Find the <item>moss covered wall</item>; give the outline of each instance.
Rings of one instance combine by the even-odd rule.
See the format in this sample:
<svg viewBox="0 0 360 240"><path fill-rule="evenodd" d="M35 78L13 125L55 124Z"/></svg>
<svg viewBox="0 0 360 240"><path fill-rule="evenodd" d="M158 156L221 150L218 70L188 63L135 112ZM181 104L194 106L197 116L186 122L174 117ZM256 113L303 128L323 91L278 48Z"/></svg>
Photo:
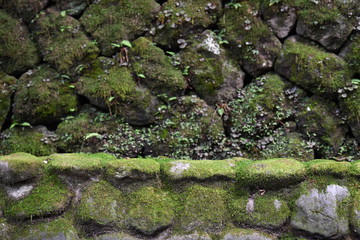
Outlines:
<svg viewBox="0 0 360 240"><path fill-rule="evenodd" d="M339 162L331 160L315 160L304 163L288 158L254 161L242 158L234 158L216 161L176 160L164 157L141 159L118 159L108 154L54 154L49 156L37 157L24 153L16 153L0 157L0 205L1 215L0 235L2 239L18 240L23 239L208 239L358 239L360 235L359 196L360 161L348 162Z"/></svg>

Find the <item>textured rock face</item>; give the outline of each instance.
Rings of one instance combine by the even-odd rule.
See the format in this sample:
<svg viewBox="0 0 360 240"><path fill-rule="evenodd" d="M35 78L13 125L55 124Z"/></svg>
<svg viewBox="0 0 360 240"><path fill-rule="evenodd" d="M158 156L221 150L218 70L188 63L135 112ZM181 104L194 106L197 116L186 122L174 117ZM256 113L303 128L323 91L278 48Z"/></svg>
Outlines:
<svg viewBox="0 0 360 240"><path fill-rule="evenodd" d="M345 187L337 185L328 185L324 191L320 191L317 189L311 189L308 193L303 195L296 201L297 211L293 218L292 217L291 225L297 229L304 230L313 234L318 234L326 238L334 239L343 237L349 233L349 223L347 217L347 212L346 205L344 207L344 201L346 204L346 199L350 196L349 190Z"/></svg>
<svg viewBox="0 0 360 240"><path fill-rule="evenodd" d="M290 7L285 4L280 2L280 4L275 4L269 8L267 8L263 9L264 13L264 18L266 22L272 29L276 35L278 37L282 39L283 38L287 37L292 29L295 25L297 18L296 10L294 7Z"/></svg>

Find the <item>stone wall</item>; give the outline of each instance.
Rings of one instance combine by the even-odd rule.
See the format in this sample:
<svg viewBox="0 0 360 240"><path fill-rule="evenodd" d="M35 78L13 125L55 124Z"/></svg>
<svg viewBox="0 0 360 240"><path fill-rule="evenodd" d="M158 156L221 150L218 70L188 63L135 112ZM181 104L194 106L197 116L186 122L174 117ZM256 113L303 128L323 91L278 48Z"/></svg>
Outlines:
<svg viewBox="0 0 360 240"><path fill-rule="evenodd" d="M329 160L317 160L302 162L285 158L254 161L242 158L235 158L215 161L177 160L163 157L143 159L118 159L108 154L55 154L39 158L26 153L16 153L0 157L0 178L1 188L0 203L1 213L0 235L3 240L38 239L68 240L81 239L223 239L261 240L279 239L358 239L360 235L360 192L359 187L360 161L348 162L340 162Z"/></svg>

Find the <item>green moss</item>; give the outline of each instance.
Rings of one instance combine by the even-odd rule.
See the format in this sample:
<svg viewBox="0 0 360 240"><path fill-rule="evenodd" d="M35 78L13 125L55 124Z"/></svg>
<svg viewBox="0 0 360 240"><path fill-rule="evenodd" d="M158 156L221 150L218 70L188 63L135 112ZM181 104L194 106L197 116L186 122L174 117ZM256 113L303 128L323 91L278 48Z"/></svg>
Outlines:
<svg viewBox="0 0 360 240"><path fill-rule="evenodd" d="M4 156L0 156L0 161L4 167L3 171L3 175L1 177L1 182L11 183L20 182L29 179L35 178L41 176L43 172L43 164L42 160L30 154L24 153L15 153L8 155Z"/></svg>
<svg viewBox="0 0 360 240"><path fill-rule="evenodd" d="M11 1L4 0L0 1L0 6L4 8L8 12L12 14L17 15L20 19L20 17L26 22L30 22L37 13L44 8L47 3L47 1L41 0L13 0Z"/></svg>
<svg viewBox="0 0 360 240"><path fill-rule="evenodd" d="M102 53L107 56L111 56L115 51L112 47L112 43L118 44L124 40L133 40L144 32L145 32L145 28L149 27L150 24L156 13L161 7L153 0L136 0L128 1L106 0L93 4L88 7L80 19L81 22L84 26L86 31L92 34L92 35L99 43Z"/></svg>
<svg viewBox="0 0 360 240"><path fill-rule="evenodd" d="M316 47L297 42L286 41L285 47L276 64L274 69L281 68L289 69L288 75L287 77L294 83L299 85L315 94L330 97L335 95L339 89L345 87L350 80L352 74L344 60L334 54L325 52Z"/></svg>
<svg viewBox="0 0 360 240"><path fill-rule="evenodd" d="M4 10L0 10L0 25L2 26L0 30L0 61L1 59L0 67L3 71L9 74L22 72L27 70L27 69L35 66L39 62L39 58L35 44L30 40L30 36L25 26L18 20L14 18L7 14Z"/></svg>
<svg viewBox="0 0 360 240"><path fill-rule="evenodd" d="M31 25L32 30L37 41L42 50L42 55L44 56L44 60L48 62L56 69L60 72L75 74L75 68L79 65L82 60L94 59L98 55L99 51L95 43L90 41L81 29L80 22L69 16L63 16L57 11L53 9L48 9L36 17L35 20ZM72 73L70 70L72 67Z"/></svg>
<svg viewBox="0 0 360 240"><path fill-rule="evenodd" d="M354 176L359 177L360 175L360 160L356 160L358 161L354 161L352 164L351 169L351 174Z"/></svg>
<svg viewBox="0 0 360 240"><path fill-rule="evenodd" d="M105 181L101 181L93 184L84 191L81 201L77 208L76 213L76 217L77 221L83 224L90 224L94 223L96 224L109 226L113 227L118 228L124 227L124 223L125 217L124 212L126 208L126 202L124 197L122 193L117 189Z"/></svg>
<svg viewBox="0 0 360 240"><path fill-rule="evenodd" d="M317 176L320 175L327 175L342 176L346 176L349 174L350 170L351 164L347 162L338 162L331 160L317 159L319 160L314 160L307 163L308 170L309 174Z"/></svg>
<svg viewBox="0 0 360 240"><path fill-rule="evenodd" d="M232 229L225 232L221 235L224 235L224 238L221 239L256 239L267 240L271 240L276 239L270 235L266 233L250 229L245 229L235 228L237 229Z"/></svg>
<svg viewBox="0 0 360 240"><path fill-rule="evenodd" d="M19 78L17 90L15 97L15 106L13 111L14 115L14 122L22 123L23 122L28 122L32 124L56 123L63 117L68 114L77 110L78 101L74 92L66 81L62 81L58 73L47 65L42 65L34 70L30 70Z"/></svg>
<svg viewBox="0 0 360 240"><path fill-rule="evenodd" d="M356 190L355 193L352 194L353 199L353 203L351 207L350 218L350 223L353 227L354 231L357 232L360 230L360 218L359 214L360 210L360 191Z"/></svg>
<svg viewBox="0 0 360 240"><path fill-rule="evenodd" d="M152 187L145 187L129 195L129 209L127 215L127 220L128 224L138 230L147 235L151 235L158 230L171 225L174 219L175 215L174 209L175 205L173 200L168 193Z"/></svg>
<svg viewBox="0 0 360 240"><path fill-rule="evenodd" d="M358 102L360 98L360 89L357 89L353 92L348 94L349 95L345 98L341 98L340 101L340 105L348 117L349 124L350 123L360 122L360 105Z"/></svg>
<svg viewBox="0 0 360 240"><path fill-rule="evenodd" d="M237 176L238 182L241 186L253 188L261 188L270 189L283 187L300 182L305 178L306 170L305 166L299 162L295 160L291 159L267 159L269 160L253 161L243 161L238 164L237 172Z"/></svg>
<svg viewBox="0 0 360 240"><path fill-rule="evenodd" d="M230 211L233 219L238 223L243 225L252 226L264 227L269 229L281 227L288 219L290 216L290 210L286 202L281 200L276 197L267 194L262 196L257 194L252 200L247 197L242 197L238 199L233 200L230 205ZM253 207L249 207L249 202L253 203Z"/></svg>
<svg viewBox="0 0 360 240"><path fill-rule="evenodd" d="M55 154L51 155L48 159L50 162L50 167L53 171L58 172L70 174L74 174L75 173L89 175L99 173L106 165L110 161L115 161L116 159L115 157L109 154L103 153L91 154L75 153L70 154Z"/></svg>
<svg viewBox="0 0 360 240"><path fill-rule="evenodd" d="M14 234L10 238L14 240L31 239L67 239L78 240L80 239L77 234L77 230L75 229L73 221L68 217L60 217L51 221L42 222L34 224L26 224L19 226L14 230Z"/></svg>
<svg viewBox="0 0 360 240"><path fill-rule="evenodd" d="M16 78L13 77L6 74L2 72L0 72L0 129L5 121L7 116L10 109L11 101L11 97L14 90L14 85L16 82Z"/></svg>
<svg viewBox="0 0 360 240"><path fill-rule="evenodd" d="M183 197L184 200L183 207L180 212L180 218L179 222L181 226L181 228L187 232L191 231L195 229L197 230L212 231L221 230L225 226L229 216L227 209L226 203L227 199L227 195L225 191L219 188L210 188L204 187L197 185L193 185L186 190Z"/></svg>
<svg viewBox="0 0 360 240"><path fill-rule="evenodd" d="M135 54L133 61L133 68L137 74L142 74L146 77L139 81L146 86L152 91L157 94L162 94L166 93L169 97L170 96L181 93L185 89L186 83L182 75L181 71L176 69L172 66L170 58L159 48L155 46L152 42L142 36L133 42L133 52L131 55Z"/></svg>
<svg viewBox="0 0 360 240"><path fill-rule="evenodd" d="M355 73L360 74L360 34L357 34L350 37L350 44L348 52L346 52L345 59L349 66Z"/></svg>
<svg viewBox="0 0 360 240"><path fill-rule="evenodd" d="M0 154L9 154L19 152L25 152L37 156L44 156L49 155L57 151L51 139L50 141L41 131L37 131L37 129L34 129L22 127L20 128L18 127L13 129L4 131L1 135L2 140L0 142Z"/></svg>
<svg viewBox="0 0 360 240"><path fill-rule="evenodd" d="M130 177L131 179L131 175L134 174L133 178L134 177L139 174L144 176L144 180L148 178L155 178L160 172L160 164L155 161L151 159L118 159L120 160L112 161L108 162L106 166L106 174L110 177L120 178ZM130 176L127 175L130 174ZM141 176L140 179L142 178Z"/></svg>
<svg viewBox="0 0 360 240"><path fill-rule="evenodd" d="M235 179L236 175L234 167L236 166L236 160L228 159L230 160L204 160L200 161L190 160L174 161L166 163L162 165L162 170L166 176L173 180L190 179L204 180L211 178L217 178Z"/></svg>
<svg viewBox="0 0 360 240"><path fill-rule="evenodd" d="M62 183L58 177L52 175L48 175L42 178L42 179L29 195L23 199L17 201L13 200L7 200L6 207L4 213L7 218L12 219L25 219L27 220L38 217L42 217L57 214L63 212L69 203L71 194L64 184Z"/></svg>

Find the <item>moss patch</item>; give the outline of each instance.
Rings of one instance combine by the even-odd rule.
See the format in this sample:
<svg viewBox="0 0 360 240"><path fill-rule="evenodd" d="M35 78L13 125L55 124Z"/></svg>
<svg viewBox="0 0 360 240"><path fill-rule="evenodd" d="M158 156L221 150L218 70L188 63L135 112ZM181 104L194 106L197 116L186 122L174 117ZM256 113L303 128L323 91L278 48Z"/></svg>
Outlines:
<svg viewBox="0 0 360 240"><path fill-rule="evenodd" d="M127 221L130 226L141 232L146 235L151 235L157 231L165 228L171 225L174 219L175 215L174 209L175 203L171 198L169 194L158 189L151 187L146 187L132 193L129 197L129 209L127 215Z"/></svg>
<svg viewBox="0 0 360 240"><path fill-rule="evenodd" d="M76 211L76 218L78 222L85 225L88 224L96 224L104 226L112 227L116 229L124 227L124 223L125 217L124 211L126 210L126 204L125 199L122 193L117 189L105 181L101 181L93 184L84 191L82 197L81 201Z"/></svg>
<svg viewBox="0 0 360 240"><path fill-rule="evenodd" d="M283 225L287 221L290 216L290 210L286 202L273 196L268 196L267 194L263 196L258 195L253 198L242 197L238 199L233 200L230 205L230 211L233 219L238 223L244 225L256 226L260 227L269 228L277 228Z"/></svg>
<svg viewBox="0 0 360 240"><path fill-rule="evenodd" d="M20 182L26 180L35 178L39 176L43 173L43 164L42 160L32 155L25 153L16 153L4 156L0 156L1 170L1 182L8 183L13 183Z"/></svg>
<svg viewBox="0 0 360 240"><path fill-rule="evenodd" d="M53 171L62 173L67 174L72 174L89 176L100 173L105 166L108 161L113 161L117 158L109 154L104 153L90 154L74 153L72 154L54 154L48 157L48 159L50 162L50 167Z"/></svg>
<svg viewBox="0 0 360 240"><path fill-rule="evenodd" d="M11 97L15 87L14 84L16 83L16 79L13 77L6 74L2 72L0 72L0 129L5 121L8 113L10 109L11 101Z"/></svg>
<svg viewBox="0 0 360 240"><path fill-rule="evenodd" d="M308 170L309 174L317 176L320 175L327 175L342 176L340 177L347 176L350 172L350 170L351 164L347 162L337 162L332 160L328 160L321 159L317 160L314 160L307 163Z"/></svg>
<svg viewBox="0 0 360 240"><path fill-rule="evenodd" d="M292 159L268 159L270 160L252 161L243 161L238 164L237 173L237 177L239 184L246 187L257 188L261 188L270 189L284 187L289 185L298 183L304 179L306 173L306 169L304 165L297 161Z"/></svg>
<svg viewBox="0 0 360 240"><path fill-rule="evenodd" d="M197 185L195 185L188 188L184 194L184 203L183 207L180 212L180 218L179 222L181 226L184 231L189 232L195 229L199 230L210 231L219 231L225 226L229 216L228 214L226 205L227 195L225 191L221 189L217 188L210 188L204 187Z"/></svg>
<svg viewBox="0 0 360 240"><path fill-rule="evenodd" d="M35 44L31 41L29 33L26 27L18 20L14 18L7 14L4 10L0 10L0 25L2 26L0 30L0 67L4 72L9 74L23 72L30 68L35 66L39 62L39 58Z"/></svg>
<svg viewBox="0 0 360 240"><path fill-rule="evenodd" d="M236 177L235 168L237 160L230 159L228 160L206 160L198 161L190 160L174 161L166 163L162 165L162 169L167 177L173 180L191 179L202 180L213 178L235 179Z"/></svg>
<svg viewBox="0 0 360 240"><path fill-rule="evenodd" d="M44 217L51 215L58 214L64 211L69 203L71 194L64 184L60 180L58 177L51 175L47 175L40 181L35 189L28 196L23 199L16 201L12 200L8 200L6 204L6 208L4 212L5 216L10 219L24 219L28 220L33 218Z"/></svg>

